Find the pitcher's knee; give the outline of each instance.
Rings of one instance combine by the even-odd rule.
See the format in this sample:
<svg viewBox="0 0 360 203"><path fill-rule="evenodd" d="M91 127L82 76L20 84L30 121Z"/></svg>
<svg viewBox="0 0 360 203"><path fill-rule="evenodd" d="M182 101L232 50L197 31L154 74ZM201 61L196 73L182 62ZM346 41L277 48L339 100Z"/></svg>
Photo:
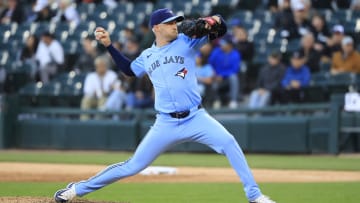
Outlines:
<svg viewBox="0 0 360 203"><path fill-rule="evenodd" d="M229 134L225 134L221 139L221 140L214 149L216 149L214 150L218 152L216 153L223 154L227 154L225 153L227 149L232 148L232 147L237 145L237 143L233 135Z"/></svg>
<svg viewBox="0 0 360 203"><path fill-rule="evenodd" d="M221 146L225 149L234 145L237 143L233 135L229 134L226 134L228 135L224 136L222 144L224 146Z"/></svg>

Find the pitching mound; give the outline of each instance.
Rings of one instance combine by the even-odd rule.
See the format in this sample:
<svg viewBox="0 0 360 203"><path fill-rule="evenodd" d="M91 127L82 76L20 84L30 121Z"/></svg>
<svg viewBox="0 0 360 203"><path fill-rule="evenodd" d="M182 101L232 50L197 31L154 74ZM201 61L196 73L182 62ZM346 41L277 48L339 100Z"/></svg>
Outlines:
<svg viewBox="0 0 360 203"><path fill-rule="evenodd" d="M40 197L0 197L0 202L3 203L55 203L55 201L54 200L50 198ZM113 202L96 201L82 200L73 200L72 203L115 203Z"/></svg>

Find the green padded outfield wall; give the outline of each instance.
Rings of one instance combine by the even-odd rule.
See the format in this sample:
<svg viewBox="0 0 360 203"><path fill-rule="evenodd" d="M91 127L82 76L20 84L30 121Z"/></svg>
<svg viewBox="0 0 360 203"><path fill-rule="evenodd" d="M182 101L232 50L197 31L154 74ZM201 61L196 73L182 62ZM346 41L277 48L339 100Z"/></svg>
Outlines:
<svg viewBox="0 0 360 203"><path fill-rule="evenodd" d="M290 116L274 116L272 117L257 117L249 119L249 123L248 142L250 150L256 152L284 152L301 153L305 153L309 151L308 142L308 119L303 116Z"/></svg>
<svg viewBox="0 0 360 203"><path fill-rule="evenodd" d="M101 120L92 120L86 121L58 119L35 119L33 120L23 120L18 122L17 127L17 147L24 148L61 149L84 149L119 150L134 150L137 145L137 121Z"/></svg>

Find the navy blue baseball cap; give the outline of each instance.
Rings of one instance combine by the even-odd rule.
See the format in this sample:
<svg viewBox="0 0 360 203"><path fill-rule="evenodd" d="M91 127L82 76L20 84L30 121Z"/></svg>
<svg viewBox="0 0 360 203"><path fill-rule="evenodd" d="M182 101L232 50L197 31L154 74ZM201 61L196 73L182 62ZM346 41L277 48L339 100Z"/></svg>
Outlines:
<svg viewBox="0 0 360 203"><path fill-rule="evenodd" d="M170 9L164 8L163 9L159 9L154 11L151 15L150 20L150 27L152 27L155 25L169 22L174 21L175 21L179 22L184 20L184 18L183 16L179 16L175 15L174 14Z"/></svg>

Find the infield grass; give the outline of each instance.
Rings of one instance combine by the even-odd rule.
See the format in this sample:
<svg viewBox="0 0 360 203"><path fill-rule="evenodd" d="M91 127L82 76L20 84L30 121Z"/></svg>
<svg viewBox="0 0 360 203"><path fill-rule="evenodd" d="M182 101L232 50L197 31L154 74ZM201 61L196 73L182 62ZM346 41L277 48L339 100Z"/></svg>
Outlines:
<svg viewBox="0 0 360 203"><path fill-rule="evenodd" d="M249 163L252 168L285 169L302 169L325 170L343 170L360 171L360 155L346 156L311 155L261 155L252 154L246 155ZM44 163L55 163L98 164L104 164L106 165L123 161L128 159L133 153L120 152L84 151L21 151L11 150L9 151L0 151L0 162L21 162ZM211 167L230 167L227 159L223 156L211 153L207 154L179 153L165 153L158 158L153 165L178 166Z"/></svg>
<svg viewBox="0 0 360 203"><path fill-rule="evenodd" d="M103 189L86 196L87 199L109 201L114 201L134 203L221 203L246 203L241 184L231 183L144 183L115 183ZM264 193L271 195L277 202L292 203L358 203L360 198L360 182L352 183L333 183L329 184L323 183L269 183L260 185ZM64 183L0 183L0 196L38 196L51 197L56 190L67 185Z"/></svg>

